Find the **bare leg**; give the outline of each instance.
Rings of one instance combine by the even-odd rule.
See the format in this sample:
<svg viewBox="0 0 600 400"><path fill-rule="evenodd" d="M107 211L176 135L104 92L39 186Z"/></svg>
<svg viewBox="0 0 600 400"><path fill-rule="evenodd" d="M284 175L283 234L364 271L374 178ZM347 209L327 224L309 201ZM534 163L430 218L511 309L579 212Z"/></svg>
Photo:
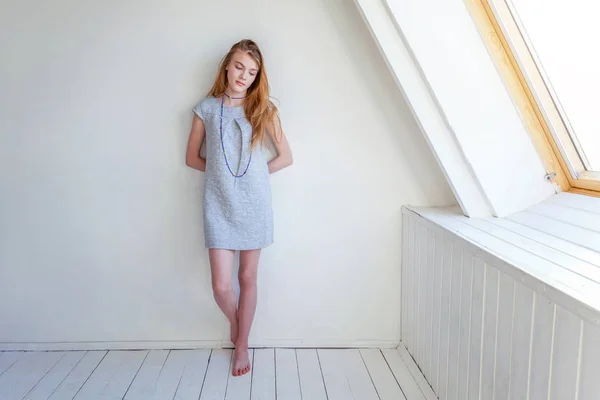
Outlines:
<svg viewBox="0 0 600 400"><path fill-rule="evenodd" d="M232 342L236 343L238 328L237 307L235 294L232 285L232 278L234 258L234 251L222 249L209 249L209 256L211 268L212 285L214 297L218 305L229 321L231 326L230 337Z"/></svg>
<svg viewBox="0 0 600 400"><path fill-rule="evenodd" d="M239 271L240 293L240 298L238 314L239 332L235 345L234 358L234 365L232 371L233 376L244 375L250 371L250 365L248 351L248 339L255 312L257 301L257 272L260 255L260 249L240 252L240 267Z"/></svg>

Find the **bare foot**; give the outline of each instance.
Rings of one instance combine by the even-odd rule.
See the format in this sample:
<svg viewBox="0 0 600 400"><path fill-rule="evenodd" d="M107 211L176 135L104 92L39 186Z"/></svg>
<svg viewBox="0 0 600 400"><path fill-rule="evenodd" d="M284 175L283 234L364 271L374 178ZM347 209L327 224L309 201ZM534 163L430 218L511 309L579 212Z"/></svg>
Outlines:
<svg viewBox="0 0 600 400"><path fill-rule="evenodd" d="M232 376L240 376L245 374L249 372L251 368L249 358L248 349L237 349L237 347L234 351L234 361L232 371Z"/></svg>

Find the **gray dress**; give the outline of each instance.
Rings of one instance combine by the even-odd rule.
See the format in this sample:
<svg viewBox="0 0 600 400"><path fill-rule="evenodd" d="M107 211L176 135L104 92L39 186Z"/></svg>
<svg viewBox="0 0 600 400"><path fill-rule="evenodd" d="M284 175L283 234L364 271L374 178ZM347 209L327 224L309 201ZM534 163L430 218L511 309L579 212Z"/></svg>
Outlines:
<svg viewBox="0 0 600 400"><path fill-rule="evenodd" d="M203 120L206 130L205 146L206 152L206 168L203 204L205 243L206 247L236 250L247 250L264 248L273 243L273 217L271 196L270 179L267 162L266 148L258 144L250 154L252 127L246 118L243 106L233 107L224 106L222 120L223 138L221 142L220 128L221 98L208 97L200 101L192 110ZM236 175L242 175L247 168L246 174L241 177L234 177L229 169ZM223 146L229 165L228 169L223 152ZM250 165L247 165L251 154Z"/></svg>

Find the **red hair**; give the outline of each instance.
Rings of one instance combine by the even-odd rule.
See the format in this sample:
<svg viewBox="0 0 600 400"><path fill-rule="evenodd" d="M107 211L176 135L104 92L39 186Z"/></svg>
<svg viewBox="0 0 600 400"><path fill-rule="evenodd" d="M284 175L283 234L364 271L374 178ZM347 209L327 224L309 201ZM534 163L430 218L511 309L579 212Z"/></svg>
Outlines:
<svg viewBox="0 0 600 400"><path fill-rule="evenodd" d="M257 44L253 41L248 39L244 39L233 45L221 62L218 73L212 88L209 92L209 96L220 97L224 95L228 86L228 82L226 69L235 53L239 51L246 53L252 57L258 66L258 72L254 81L247 91L244 103L244 108L245 114L253 129L251 144L251 148L254 148L257 143L264 143L265 132L268 128L276 139L282 131L278 110L274 103L270 100L268 80L262 54Z"/></svg>

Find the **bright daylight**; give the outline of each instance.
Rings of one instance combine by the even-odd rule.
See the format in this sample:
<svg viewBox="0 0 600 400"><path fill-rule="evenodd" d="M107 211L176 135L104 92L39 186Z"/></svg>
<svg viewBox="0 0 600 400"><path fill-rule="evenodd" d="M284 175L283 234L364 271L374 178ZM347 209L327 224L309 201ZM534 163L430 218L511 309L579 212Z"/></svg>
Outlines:
<svg viewBox="0 0 600 400"><path fill-rule="evenodd" d="M540 67L545 73L546 77L554 92L555 99L563 109L564 117L570 125L570 132L589 169L600 172L600 123L597 119L597 106L596 95L600 90L600 78L598 74L600 67L600 54L595 50L597 46L596 41L600 34L600 28L597 23L596 18L600 12L600 5L583 0L574 0L567 2L555 0L548 1L536 0L511 0L533 50L537 55Z"/></svg>
<svg viewBox="0 0 600 400"><path fill-rule="evenodd" d="M600 400L600 112L600 53L598 49L600 4L582 0L203 0L143 1L5 0L0 17L0 400Z"/></svg>

